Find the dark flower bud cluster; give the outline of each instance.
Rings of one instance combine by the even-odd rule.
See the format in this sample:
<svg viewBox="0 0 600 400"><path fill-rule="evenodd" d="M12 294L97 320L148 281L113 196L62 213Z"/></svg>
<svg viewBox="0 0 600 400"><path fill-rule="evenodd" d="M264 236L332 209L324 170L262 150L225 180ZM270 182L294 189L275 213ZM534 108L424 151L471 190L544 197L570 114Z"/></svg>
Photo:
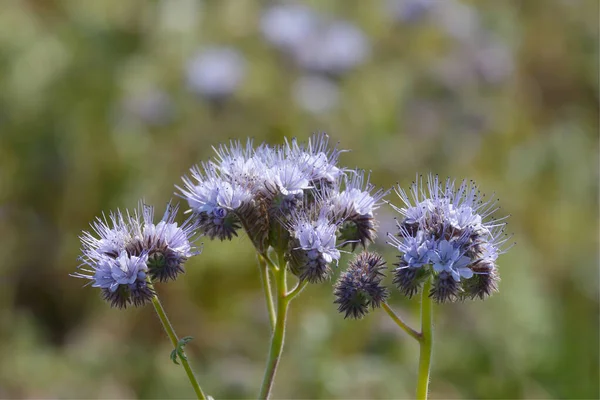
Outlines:
<svg viewBox="0 0 600 400"><path fill-rule="evenodd" d="M389 294L387 289L380 283L385 276L386 264L382 257L376 253L362 252L355 257L353 261L349 263L348 269L341 275L335 286L334 293L336 299L334 303L338 304L338 311L348 317L357 319L361 318L368 313L370 308L373 309L380 307L382 303L386 300Z"/></svg>
<svg viewBox="0 0 600 400"><path fill-rule="evenodd" d="M376 191L362 171L350 171L337 166L341 150L329 147L329 137L325 134L315 134L304 145L293 139L279 146L260 145L255 148L250 140L243 144L237 141L215 149L217 155L213 160L191 168L191 177L183 176L184 186L179 188L179 195L187 200L201 232L213 239L230 240L243 227L260 254L266 255L269 249L284 255L291 271L301 279L313 283L321 282L330 275L329 265L340 258L339 246L350 245L354 249L358 243L365 245L374 238L375 223L373 213L386 193L381 190Z"/></svg>
<svg viewBox="0 0 600 400"><path fill-rule="evenodd" d="M399 259L394 275L394 282L403 294L410 297L417 293L423 284L431 276L434 284L429 294L436 302L451 302L468 298L484 298L496 291L499 278L496 264L497 256L507 250L502 247L509 238L504 234L505 218L494 219L490 216L499 209L496 200L484 200L474 183L465 181L456 186L454 181L449 179L443 183L437 177L429 176L427 184L424 188L421 177L413 183L408 193L398 187L397 193L404 204L402 207L391 206L403 216L397 221L398 233L394 235L388 234L390 243L400 252Z"/></svg>
<svg viewBox="0 0 600 400"><path fill-rule="evenodd" d="M97 218L91 225L93 232L84 232L81 237L83 254L81 258L80 272L75 272L72 276L91 280L91 286L100 288L104 299L115 307L124 308L128 305L143 306L155 295L147 281L159 281L163 282L176 279L179 274L184 272L183 265L189 257L199 254L200 250L192 245L196 238L196 225L190 218L180 226L174 221L178 208L169 204L161 221L154 225L154 211L152 207L141 204L132 214L128 212L124 214L120 211L110 214L109 220Z"/></svg>

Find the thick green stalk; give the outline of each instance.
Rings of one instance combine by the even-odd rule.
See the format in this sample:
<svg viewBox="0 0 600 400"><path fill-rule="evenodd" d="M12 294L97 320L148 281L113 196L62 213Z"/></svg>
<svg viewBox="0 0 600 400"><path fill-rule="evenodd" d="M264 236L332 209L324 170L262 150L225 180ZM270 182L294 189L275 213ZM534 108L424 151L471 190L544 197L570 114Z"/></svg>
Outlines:
<svg viewBox="0 0 600 400"><path fill-rule="evenodd" d="M429 294L431 287L431 278L429 278L423 287L421 305L421 329L420 348L419 363L416 398L419 400L423 400L427 399L432 354L433 337L432 316L432 302Z"/></svg>
<svg viewBox="0 0 600 400"><path fill-rule="evenodd" d="M284 262L282 257L280 257L278 271L274 271L277 288L277 312L275 326L272 335L270 349L266 368L259 396L259 399L265 399L269 398L277 368L283 348L284 343L285 329L289 300L286 296L287 292L286 267L282 262Z"/></svg>
<svg viewBox="0 0 600 400"><path fill-rule="evenodd" d="M178 348L179 340L173 328L157 295L155 294L152 298L152 303L163 326L174 348ZM195 392L198 399L205 400L206 396L203 392L196 379L185 355L182 349L182 356L178 358L185 370L189 380Z"/></svg>
<svg viewBox="0 0 600 400"><path fill-rule="evenodd" d="M286 276L287 270L285 261L281 253L278 261L280 266L276 269L272 268L277 288L277 307L275 327L272 333L270 349L264 376L258 399L268 399L271 393L277 368L282 354L284 343L287 314L289 304L302 290L306 286L306 282L299 282L295 288L288 293Z"/></svg>

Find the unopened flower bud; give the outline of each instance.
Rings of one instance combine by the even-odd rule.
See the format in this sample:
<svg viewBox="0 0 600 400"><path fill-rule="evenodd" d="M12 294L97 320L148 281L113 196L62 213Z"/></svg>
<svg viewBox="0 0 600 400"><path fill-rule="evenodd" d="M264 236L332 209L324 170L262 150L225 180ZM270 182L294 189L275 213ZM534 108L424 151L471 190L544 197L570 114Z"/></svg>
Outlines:
<svg viewBox="0 0 600 400"><path fill-rule="evenodd" d="M361 318L371 309L379 308L388 296L388 290L381 284L386 266L385 262L379 254L375 253L363 252L355 257L355 259L349 264L348 268L340 277L335 286L334 293L336 298L334 303L338 304L338 311L344 314L345 318L351 317L356 319Z"/></svg>

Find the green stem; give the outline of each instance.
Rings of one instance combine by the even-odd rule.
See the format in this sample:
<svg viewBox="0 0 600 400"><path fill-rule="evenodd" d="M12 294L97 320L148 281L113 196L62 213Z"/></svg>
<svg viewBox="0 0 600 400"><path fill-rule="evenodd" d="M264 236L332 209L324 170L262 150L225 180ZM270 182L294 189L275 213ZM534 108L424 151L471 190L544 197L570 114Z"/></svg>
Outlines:
<svg viewBox="0 0 600 400"><path fill-rule="evenodd" d="M268 264L266 260L262 255L258 255L260 273L263 290L265 294L265 298L267 303L267 309L268 311L271 330L274 330L276 320L274 303L273 298L270 281Z"/></svg>
<svg viewBox="0 0 600 400"><path fill-rule="evenodd" d="M279 254L279 268L273 271L277 288L277 309L275 327L272 334L268 359L260 392L258 399L267 399L270 397L277 368L283 351L287 313L289 304L302 290L306 286L306 282L299 282L295 288L288 293L287 290L287 279L286 275L287 271L285 261L282 254Z"/></svg>
<svg viewBox="0 0 600 400"><path fill-rule="evenodd" d="M173 328L157 295L155 294L152 298L152 303L163 326L174 348L177 348L179 340ZM206 396L200 387L196 379L184 353L182 357L179 357L180 361L184 368L198 399L205 400ZM148 285L152 288L151 284Z"/></svg>
<svg viewBox="0 0 600 400"><path fill-rule="evenodd" d="M431 362L433 339L432 316L432 302L429 294L431 287L431 278L429 278L423 287L421 305L421 331L420 348L419 363L416 398L419 400L427 400Z"/></svg>
<svg viewBox="0 0 600 400"><path fill-rule="evenodd" d="M286 294L286 297L293 298L299 294L306 286L308 283L308 281L299 281L295 287L291 291Z"/></svg>
<svg viewBox="0 0 600 400"><path fill-rule="evenodd" d="M421 342L422 335L418 332L412 328L397 315L390 307L386 302L382 302L382 307L394 322L403 330L409 335L418 341Z"/></svg>

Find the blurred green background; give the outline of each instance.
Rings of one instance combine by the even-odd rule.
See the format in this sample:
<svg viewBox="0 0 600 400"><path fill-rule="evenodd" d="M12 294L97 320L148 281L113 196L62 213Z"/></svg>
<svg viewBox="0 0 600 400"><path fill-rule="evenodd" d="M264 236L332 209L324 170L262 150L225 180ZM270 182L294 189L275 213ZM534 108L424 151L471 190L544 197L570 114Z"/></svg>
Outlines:
<svg viewBox="0 0 600 400"><path fill-rule="evenodd" d="M313 132L325 131L350 153L343 153L340 164L372 170L376 185L409 184L416 172L475 179L484 192L498 196L517 245L499 259L502 291L486 301L435 306L436 333L431 398L599 398L598 167L598 0L504 0L500 1L350 0L282 3L241 0L86 1L74 0L1 0L0 13L0 258L0 398L184 398L193 396L183 371L168 360L171 347L151 307L115 311L100 299L98 291L67 275L78 265L79 235L95 216L118 207L133 208L142 197L161 211L189 167L212 156L211 147L234 138L280 143L284 136L306 138ZM178 334L195 336L187 350L204 390L217 398L249 398L258 392L268 348L269 329L251 242L244 236L227 243L205 241L203 254L191 260L182 279L157 287ZM332 282L310 287L292 304L287 341L273 396L283 398L410 398L415 388L418 347L378 309L360 321L343 320L333 303ZM418 300L408 301L392 290L391 304L412 323L417 323ZM381 236L393 226L391 209L380 208ZM394 250L380 241L374 246L392 263Z"/></svg>

